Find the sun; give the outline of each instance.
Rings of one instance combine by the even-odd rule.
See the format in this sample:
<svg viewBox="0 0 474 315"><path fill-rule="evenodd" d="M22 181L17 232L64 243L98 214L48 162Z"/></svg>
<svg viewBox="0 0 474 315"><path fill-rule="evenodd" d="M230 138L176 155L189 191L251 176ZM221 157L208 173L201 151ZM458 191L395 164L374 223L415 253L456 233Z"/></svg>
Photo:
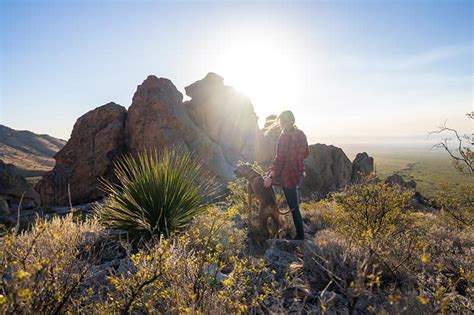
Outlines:
<svg viewBox="0 0 474 315"><path fill-rule="evenodd" d="M263 124L267 116L271 114L277 114L283 110L294 108L295 104L300 97L300 93L299 88L301 85L299 81L297 59L294 54L286 49L284 43L278 43L259 38L255 39L236 40L229 43L219 56L217 64L217 73L221 74L225 79L225 84L233 87L250 98L259 117L259 123Z"/></svg>

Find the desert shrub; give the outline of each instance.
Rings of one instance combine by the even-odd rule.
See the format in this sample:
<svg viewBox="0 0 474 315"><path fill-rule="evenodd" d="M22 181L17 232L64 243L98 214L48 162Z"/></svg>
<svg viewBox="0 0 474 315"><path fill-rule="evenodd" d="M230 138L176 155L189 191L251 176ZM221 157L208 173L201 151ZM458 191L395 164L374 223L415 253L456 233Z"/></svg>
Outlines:
<svg viewBox="0 0 474 315"><path fill-rule="evenodd" d="M171 313L222 313L255 312L265 308L264 301L272 297L275 291L272 277L262 261L254 261L244 256L243 247L244 238L241 230L235 228L230 220L235 214L214 209L210 209L208 213L197 219L185 232L168 239L162 239L130 256L133 272L111 274L108 279L111 287L105 299L98 303L88 305L102 313L134 312L152 312L158 310L166 310Z"/></svg>
<svg viewBox="0 0 474 315"><path fill-rule="evenodd" d="M335 203L328 200L324 200L309 202L301 203L300 207L302 215L303 221L306 225L306 232L312 235L321 230L327 229L332 221L331 217L334 213L334 208L336 205Z"/></svg>
<svg viewBox="0 0 474 315"><path fill-rule="evenodd" d="M318 299L318 307L321 313L388 313L399 313L400 308L397 307L401 298L400 292L388 286L385 282L382 267L375 262L369 252L359 247L355 247L351 241L340 234L329 229L325 229L316 234L313 246L306 245L304 257L306 271L310 280L311 285L319 292ZM416 303L416 295L410 299ZM396 301L397 305L391 305Z"/></svg>
<svg viewBox="0 0 474 315"><path fill-rule="evenodd" d="M474 184L459 185L451 185L445 182L438 190L433 198L432 202L436 208L440 209L441 215L446 221L455 227L473 229L474 227Z"/></svg>
<svg viewBox="0 0 474 315"><path fill-rule="evenodd" d="M50 314L62 312L72 306L74 297L82 292L89 276L88 272L95 258L92 250L93 242L83 236L85 232L91 235L102 231L96 221L90 220L81 223L74 220L71 214L65 218L54 218L50 221L38 220L29 232L24 232L18 235L12 234L5 235L0 243L0 272L2 280L0 287L0 307L3 313Z"/></svg>
<svg viewBox="0 0 474 315"><path fill-rule="evenodd" d="M228 206L234 207L243 211L243 209L247 207L247 195L248 197L247 188L247 181L243 178L238 178L233 181L229 182L227 187L228 193L226 196L226 202Z"/></svg>
<svg viewBox="0 0 474 315"><path fill-rule="evenodd" d="M359 292L356 296L374 311L398 312L417 309L421 312L439 312L443 313L468 312L472 307L472 266L472 230L466 227L454 226L446 219L446 212L434 213L415 212L410 209L411 193L385 184L372 182L354 186L342 193L334 196L333 212L326 213L330 229L317 234L315 241L318 247L314 256L320 271L326 277L318 276L322 283L339 283L336 290L348 296L350 304L353 299L350 295ZM367 285L358 280L357 275L367 271L379 277L377 290L368 290ZM349 284L349 295L342 284L348 281L362 289L354 290ZM375 273L369 269L363 266L376 266ZM333 235L327 238L326 233Z"/></svg>
<svg viewBox="0 0 474 315"><path fill-rule="evenodd" d="M415 253L420 241L420 236L423 232L419 229L413 229L413 214L411 208L412 191L408 191L379 182L366 182L349 187L345 192L334 196L337 205L333 214L328 218L335 230L350 239L355 245L366 249L371 257L385 268L385 276L397 277L398 270L415 257Z"/></svg>
<svg viewBox="0 0 474 315"><path fill-rule="evenodd" d="M123 244L125 248L120 255L108 247L113 241L96 221L77 222L72 216L37 221L30 230L19 235L9 234L1 240L1 260L0 307L3 313L51 314L58 313L154 313L158 312L181 313L217 313L262 312L270 300L277 297L273 276L261 260L248 257L245 252L245 231L236 227L233 220L235 212L210 208L199 216L183 232L174 234L167 238L157 236L139 247ZM102 236L110 241L103 241Z"/></svg>
<svg viewBox="0 0 474 315"><path fill-rule="evenodd" d="M416 213L415 226L422 226L424 234L418 253L419 261L406 266L412 274L419 292L417 297L419 302L430 307L431 311L442 313L467 313L474 308L473 298L473 289L474 279L473 272L474 268L473 255L474 243L471 229L453 226L451 222L447 221L444 214L428 213Z"/></svg>
<svg viewBox="0 0 474 315"><path fill-rule="evenodd" d="M386 276L395 278L400 277L399 268L403 268L411 261L417 259L416 252L420 245L423 229L419 228L415 229L411 204L412 192L408 191L379 182L365 182L348 188L344 193L334 196L337 204L333 215L329 218L336 231L349 238L355 245L368 250L373 259L383 266Z"/></svg>
<svg viewBox="0 0 474 315"><path fill-rule="evenodd" d="M125 231L131 239L150 238L155 235L163 235L167 238L172 232L182 230L194 217L205 209L205 204L216 191L217 186L211 177L204 172L199 162L187 153L179 153L175 151L166 150L159 154L155 152L144 152L136 158L129 156L115 163L115 173L120 185L104 181L104 189L108 196L107 203L96 206L95 211L101 223L110 228Z"/></svg>
<svg viewBox="0 0 474 315"><path fill-rule="evenodd" d="M334 198L338 205L334 214L330 219L337 226L338 231L364 246L371 246L383 241L391 237L396 236L410 228L412 222L410 213L412 192L408 191L379 182L380 183L366 183L355 185L349 188L343 193L335 195Z"/></svg>

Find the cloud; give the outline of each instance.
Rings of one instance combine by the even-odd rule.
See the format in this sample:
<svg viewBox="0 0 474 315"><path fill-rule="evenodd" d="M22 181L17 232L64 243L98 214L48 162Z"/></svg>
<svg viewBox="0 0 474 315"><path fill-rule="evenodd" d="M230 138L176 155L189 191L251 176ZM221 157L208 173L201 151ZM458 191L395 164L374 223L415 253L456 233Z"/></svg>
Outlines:
<svg viewBox="0 0 474 315"><path fill-rule="evenodd" d="M428 65L442 61L465 55L473 55L473 50L472 46L468 45L463 45L461 46L452 46L440 47L419 53L414 54L410 56L403 58L398 58L387 62L385 66L394 70L402 70L411 69L417 67Z"/></svg>
<svg viewBox="0 0 474 315"><path fill-rule="evenodd" d="M400 71L413 70L420 67L432 65L436 63L454 59L464 56L469 56L473 57L474 51L472 44L466 44L462 45L456 45L435 47L425 51L406 54L402 55L382 56L374 58L370 58L353 55L343 55L336 59L332 58L332 62L328 63L328 67L341 67L354 70L365 70L369 69L373 71Z"/></svg>

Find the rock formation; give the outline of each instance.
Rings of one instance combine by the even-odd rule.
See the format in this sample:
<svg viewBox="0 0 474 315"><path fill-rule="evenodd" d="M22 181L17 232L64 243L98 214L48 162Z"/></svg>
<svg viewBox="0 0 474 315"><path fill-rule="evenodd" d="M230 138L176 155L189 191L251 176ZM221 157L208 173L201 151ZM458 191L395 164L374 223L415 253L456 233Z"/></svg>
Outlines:
<svg viewBox="0 0 474 315"><path fill-rule="evenodd" d="M258 154L258 142L264 138L257 124L257 119L250 101L230 87L224 86L222 78L212 72L203 79L185 88L191 101L182 102L183 97L170 80L149 75L137 88L128 111L124 107L111 103L97 108L80 117L74 127L71 138L63 149L55 155L56 167L44 176L36 187L40 193L43 205L68 205L68 185L73 204L93 201L103 196L98 184L98 177L113 178L112 171L113 160L122 155L128 153L135 155L146 150L161 150L168 147L192 153L203 162L204 166L214 174L221 183L225 184L234 177L232 170L238 160L254 161Z"/></svg>
<svg viewBox="0 0 474 315"><path fill-rule="evenodd" d="M233 167L239 159L249 161L260 160L259 153L260 144L263 139L263 133L258 127L257 118L252 104L248 98L234 90L234 88L223 85L223 78L214 73L208 73L205 78L190 85L185 88L186 94L191 97L190 101L184 102L187 109L193 122L214 142L220 146L224 155L226 162Z"/></svg>
<svg viewBox="0 0 474 315"><path fill-rule="evenodd" d="M407 189L415 190L417 185L415 181L411 180L407 181L405 181L401 175L397 174L393 174L393 175L388 176L384 183L386 183L393 186L398 186L402 188Z"/></svg>
<svg viewBox="0 0 474 315"><path fill-rule="evenodd" d="M352 163L352 179L351 177L352 183L354 183L359 182L362 178L374 172L374 159L371 157L365 152L362 153L358 153Z"/></svg>
<svg viewBox="0 0 474 315"><path fill-rule="evenodd" d="M72 204L96 200L104 195L99 188L99 178L111 179L113 175L113 160L124 153L125 143L125 129L126 109L114 103L109 103L92 110L80 117L75 124L70 138L62 150L55 155L56 164L53 170L47 173L38 183L36 187L41 197L41 201L44 206L55 205L65 205L69 203L68 186L70 190Z"/></svg>
<svg viewBox="0 0 474 315"><path fill-rule="evenodd" d="M155 149L160 150L166 147L172 147L195 154L203 163L214 174L223 182L227 182L233 178L232 168L238 160L254 161L256 156L254 142L260 131L257 125L257 119L251 103L243 96L235 92L232 88L224 86L222 78L214 74L210 73L203 79L187 87L186 91L192 99L182 104L183 96L169 80L150 76L138 87L128 112L126 132L127 136L127 150L134 154L147 149Z"/></svg>
<svg viewBox="0 0 474 315"><path fill-rule="evenodd" d="M352 171L352 166L351 162L341 148L330 145L320 144L309 145L309 156L306 162L306 176L303 181L302 188L306 191L316 192L321 197L331 192L345 187L351 183Z"/></svg>
<svg viewBox="0 0 474 315"><path fill-rule="evenodd" d="M224 85L223 78L210 72L206 77L186 87L185 92L191 99L183 103L183 96L170 80L150 75L137 88L128 111L123 107L114 103L110 103L97 108L85 114L77 120L70 139L61 151L55 155L56 164L53 170L47 173L36 186L40 194L43 206L69 204L68 188L73 204L89 202L103 197L98 178L113 179L113 161L125 154L136 155L146 150L161 150L165 148L172 148L194 154L225 188L227 182L234 178L233 169L239 160L252 162L257 161L266 169L274 158L276 142L281 131L277 128L270 128L277 116L268 116L264 129L259 129L253 106L249 99L230 87ZM306 190L316 191L321 197L331 191L342 188L351 182L353 166L340 148L318 144L310 147L310 155L307 165L307 176L303 185ZM365 173L369 171L371 158L363 156L354 164L354 168Z"/></svg>
<svg viewBox="0 0 474 315"><path fill-rule="evenodd" d="M142 151L151 149L169 147L173 146L188 150L186 131L177 116L180 111L182 112L182 95L176 88L170 80L156 77L151 75L139 86L133 97L131 106L129 108L126 121L127 149L131 154L136 154Z"/></svg>
<svg viewBox="0 0 474 315"><path fill-rule="evenodd" d="M12 164L7 164L0 160L0 200L2 199L7 202L10 208L15 208L18 206L23 194L22 208L32 208L40 204L40 196L19 172L17 168Z"/></svg>

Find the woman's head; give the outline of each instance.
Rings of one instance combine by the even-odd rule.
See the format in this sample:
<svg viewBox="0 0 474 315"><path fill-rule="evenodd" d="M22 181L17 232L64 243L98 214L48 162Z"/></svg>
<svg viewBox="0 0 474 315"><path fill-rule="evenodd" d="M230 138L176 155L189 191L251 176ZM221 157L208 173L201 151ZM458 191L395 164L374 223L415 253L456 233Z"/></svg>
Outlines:
<svg viewBox="0 0 474 315"><path fill-rule="evenodd" d="M284 111L279 115L277 120L283 130L285 130L289 128L294 127L295 122L295 118L292 112L288 110L286 111Z"/></svg>

